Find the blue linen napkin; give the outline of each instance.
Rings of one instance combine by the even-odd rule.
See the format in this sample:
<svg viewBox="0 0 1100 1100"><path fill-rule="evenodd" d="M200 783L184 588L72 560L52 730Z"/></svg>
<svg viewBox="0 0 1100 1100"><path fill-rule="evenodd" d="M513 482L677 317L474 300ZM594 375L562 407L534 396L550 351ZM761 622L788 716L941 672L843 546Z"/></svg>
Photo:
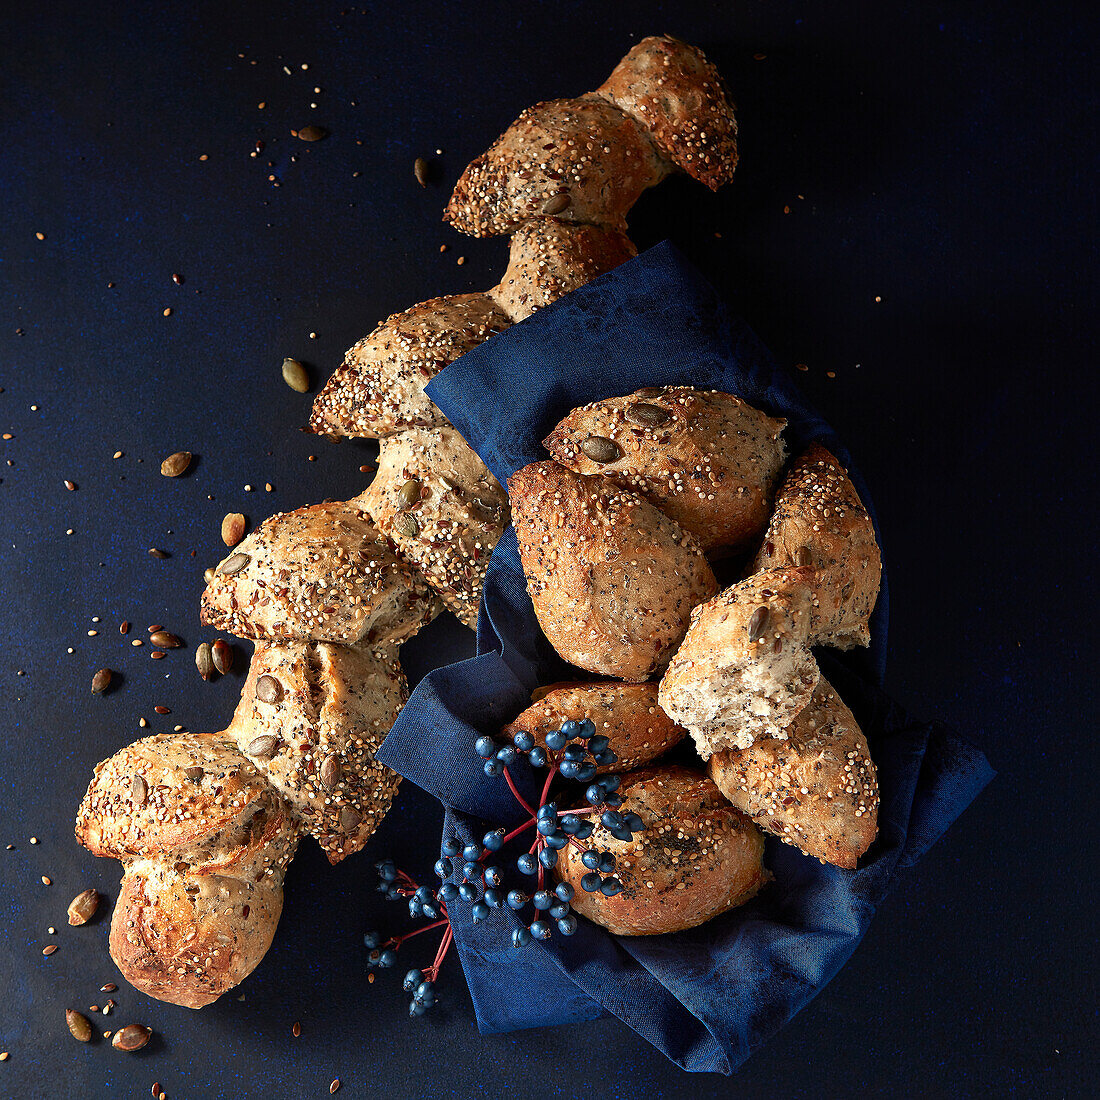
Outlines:
<svg viewBox="0 0 1100 1100"><path fill-rule="evenodd" d="M827 866L769 837L764 861L776 880L747 904L694 930L658 937L617 937L582 919L576 934L513 949L510 934L521 921L506 909L475 925L465 902L448 907L455 939L482 1033L617 1016L685 1070L730 1073L820 990L851 955L899 872L921 858L995 774L982 754L942 724L913 721L883 693L888 601L884 578L867 651L817 651L821 669L860 721L878 768L881 794L878 837L855 873ZM467 353L432 380L427 392L503 483L519 467L547 456L540 442L563 416L578 405L652 385L685 384L728 391L787 421L786 438L791 455L819 440L843 462L873 516L870 496L847 451L744 322L731 315L705 278L665 242ZM500 727L528 705L533 687L562 679L589 679L563 662L542 635L527 593L514 532L509 527L491 558L478 624L477 656L433 671L418 685L378 754L380 760L437 797L445 807L445 830L465 842L480 837L488 826L517 824L523 815L503 780L487 778L471 746L478 734L498 735ZM512 769L524 797L537 796L536 776L524 761Z"/></svg>

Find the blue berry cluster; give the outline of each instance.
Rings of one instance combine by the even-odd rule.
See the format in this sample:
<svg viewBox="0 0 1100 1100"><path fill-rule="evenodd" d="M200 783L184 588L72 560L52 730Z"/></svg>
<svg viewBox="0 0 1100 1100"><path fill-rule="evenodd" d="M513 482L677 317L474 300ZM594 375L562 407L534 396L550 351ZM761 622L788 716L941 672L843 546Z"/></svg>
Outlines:
<svg viewBox="0 0 1100 1100"><path fill-rule="evenodd" d="M484 760L484 771L491 777L499 776L521 755L525 755L532 766L538 768L556 765L558 773L565 779L588 782L596 776L598 767L614 764L617 759L606 736L596 734L594 725L588 718L579 722L567 720L559 730L547 733L544 746L536 744L530 732L518 731L513 735L512 742L499 746L491 736L481 736L475 742L475 750Z"/></svg>

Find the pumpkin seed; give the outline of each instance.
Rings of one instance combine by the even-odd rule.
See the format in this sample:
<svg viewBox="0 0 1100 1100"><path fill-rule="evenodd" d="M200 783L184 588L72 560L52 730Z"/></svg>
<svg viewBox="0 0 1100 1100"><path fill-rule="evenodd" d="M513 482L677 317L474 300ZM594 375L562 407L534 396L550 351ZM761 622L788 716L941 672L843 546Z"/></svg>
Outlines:
<svg viewBox="0 0 1100 1100"><path fill-rule="evenodd" d="M757 642L763 635L767 627L769 618L769 607L763 606L756 609L753 613L748 622L748 638L750 642Z"/></svg>
<svg viewBox="0 0 1100 1100"><path fill-rule="evenodd" d="M113 1048L127 1052L132 1052L143 1048L149 1041L152 1035L151 1029L142 1025L132 1024L122 1028L115 1033L111 1041Z"/></svg>
<svg viewBox="0 0 1100 1100"><path fill-rule="evenodd" d="M211 647L209 643L203 642L197 647L195 655L195 661L196 667L201 677L205 682L212 676L213 668Z"/></svg>
<svg viewBox="0 0 1100 1100"><path fill-rule="evenodd" d="M95 889L86 889L76 896L68 906L68 923L72 926L80 926L86 924L96 912L99 902L99 895Z"/></svg>
<svg viewBox="0 0 1100 1100"><path fill-rule="evenodd" d="M345 806L340 810L339 820L341 829L345 832L349 833L355 830L361 822L361 817L351 806Z"/></svg>
<svg viewBox="0 0 1100 1100"><path fill-rule="evenodd" d="M426 187L429 176L429 166L427 161L421 157L417 157L414 161L414 175L416 180L421 187Z"/></svg>
<svg viewBox="0 0 1100 1100"><path fill-rule="evenodd" d="M796 553L796 564L800 567L807 567L813 565L812 552L808 546L800 546Z"/></svg>
<svg viewBox="0 0 1100 1100"><path fill-rule="evenodd" d="M227 674L233 666L234 654L233 647L223 639L218 639L211 645L211 656L214 668L222 675Z"/></svg>
<svg viewBox="0 0 1100 1100"><path fill-rule="evenodd" d="M396 526L398 533L410 538L414 538L419 534L420 528L419 524L413 516L407 513L401 513L396 520Z"/></svg>
<svg viewBox="0 0 1100 1100"><path fill-rule="evenodd" d="M310 124L298 130L298 138L304 141L311 142L321 140L328 136L329 131L321 126Z"/></svg>
<svg viewBox="0 0 1100 1100"><path fill-rule="evenodd" d="M561 192L551 197L544 205L542 209L542 214L553 216L561 213L570 205L571 197L568 193Z"/></svg>
<svg viewBox="0 0 1100 1100"><path fill-rule="evenodd" d="M233 547L237 545L244 536L246 528L246 521L244 515L239 513L229 513L224 516L221 526L221 537L226 546Z"/></svg>
<svg viewBox="0 0 1100 1100"><path fill-rule="evenodd" d="M299 393L304 393L308 391L310 384L309 375L303 364L292 358L284 358L282 365L282 375L284 380L289 387Z"/></svg>
<svg viewBox="0 0 1100 1100"><path fill-rule="evenodd" d="M69 1031L73 1038L80 1042L85 1043L90 1041L92 1034L91 1024L87 1017L74 1010L66 1009L66 1023Z"/></svg>
<svg viewBox="0 0 1100 1100"><path fill-rule="evenodd" d="M636 402L626 408L626 417L634 423L644 426L657 426L668 422L672 415L667 410L659 406L644 402Z"/></svg>
<svg viewBox="0 0 1100 1100"><path fill-rule="evenodd" d="M205 773L203 767L195 766L184 769L184 774L187 779L193 782L200 781Z"/></svg>
<svg viewBox="0 0 1100 1100"><path fill-rule="evenodd" d="M148 785L145 779L140 775L134 775L132 779L131 798L136 808L142 808L146 803L148 795Z"/></svg>
<svg viewBox="0 0 1100 1100"><path fill-rule="evenodd" d="M420 481L414 478L406 481L401 487L398 493L402 506L408 508L419 502L421 495L421 485Z"/></svg>
<svg viewBox="0 0 1100 1100"><path fill-rule="evenodd" d="M235 553L220 564L217 568L217 572L222 575L232 575L243 569L251 560L249 555L242 553Z"/></svg>
<svg viewBox="0 0 1100 1100"><path fill-rule="evenodd" d="M284 693L282 685L275 677L269 674L263 674L256 683L255 694L260 701L270 704L277 704L282 700Z"/></svg>
<svg viewBox="0 0 1100 1100"><path fill-rule="evenodd" d="M168 477L178 477L186 471L192 460L192 452L181 451L170 455L162 461L161 468L162 475Z"/></svg>
<svg viewBox="0 0 1100 1100"><path fill-rule="evenodd" d="M623 454L620 448L614 441L604 437L593 435L586 438L581 444L581 449L585 455L594 461L603 464L615 461Z"/></svg>
<svg viewBox="0 0 1100 1100"><path fill-rule="evenodd" d="M342 767L339 757L335 754L329 754L322 762L320 770L320 778L323 785L331 791L338 785L342 777Z"/></svg>
<svg viewBox="0 0 1100 1100"><path fill-rule="evenodd" d="M167 631L160 630L150 634L150 640L151 644L163 649L177 648L181 646L181 641L174 635Z"/></svg>
<svg viewBox="0 0 1100 1100"><path fill-rule="evenodd" d="M111 683L112 679L112 673L110 669L106 668L102 668L94 674L91 683L91 694L96 695L101 694L107 690Z"/></svg>
<svg viewBox="0 0 1100 1100"><path fill-rule="evenodd" d="M247 753L252 756L263 758L269 758L274 755L276 749L278 744L278 738L270 734L265 734L257 737L252 740L247 747Z"/></svg>

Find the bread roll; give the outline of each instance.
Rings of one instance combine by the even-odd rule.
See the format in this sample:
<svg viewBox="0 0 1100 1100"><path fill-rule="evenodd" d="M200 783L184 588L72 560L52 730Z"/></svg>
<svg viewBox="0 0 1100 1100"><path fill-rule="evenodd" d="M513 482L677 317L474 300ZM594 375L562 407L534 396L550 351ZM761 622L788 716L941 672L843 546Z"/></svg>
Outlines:
<svg viewBox="0 0 1100 1100"><path fill-rule="evenodd" d="M879 799L876 768L871 759L867 742L855 718L825 679L820 679L808 706L801 711L786 730L786 738L759 737L746 749L722 749L710 757L707 771L728 800L767 831L824 862L852 869L876 836Z"/></svg>
<svg viewBox="0 0 1100 1100"><path fill-rule="evenodd" d="M733 395L681 386L642 389L631 395L594 402L573 411L557 425L544 444L556 460L577 473L602 475L641 494L696 537L706 552L721 547L738 550L756 541L766 525L774 486L784 460L785 448L780 436L787 421L771 418Z"/></svg>
<svg viewBox="0 0 1100 1100"><path fill-rule="evenodd" d="M813 444L792 463L777 496L773 514L752 571L788 565L809 566L815 570L811 583L815 603L810 643L845 649L870 643L868 621L876 603L881 583L881 557L872 522L852 483L836 458L820 444Z"/></svg>
<svg viewBox="0 0 1100 1100"><path fill-rule="evenodd" d="M598 767L598 773L629 771L657 758L681 741L687 731L670 720L660 707L657 700L658 685L654 683L637 684L598 682L557 684L543 693L511 723L503 728L502 733L507 738L520 731L530 733L537 743L544 745L546 732L559 729L565 721L591 720L598 735L606 736L618 759L616 764Z"/></svg>
<svg viewBox="0 0 1100 1100"><path fill-rule="evenodd" d="M522 564L538 622L560 656L582 669L635 682L643 682L666 664L682 640L693 607L715 593L717 584L696 540L645 500L603 478L578 476L554 462L533 462L509 478L509 494Z"/></svg>
<svg viewBox="0 0 1100 1100"><path fill-rule="evenodd" d="M760 736L786 737L785 730L809 702L819 678L818 666L808 646L813 604L809 585L812 569L778 569L760 573L734 585L695 610L686 637L660 683L659 702L669 717L688 728L704 760L720 748L745 748Z"/></svg>
<svg viewBox="0 0 1100 1100"><path fill-rule="evenodd" d="M646 828L627 842L614 839L601 824L584 844L613 854L618 862L614 873L624 889L612 897L585 891L580 881L588 872L581 861L583 848L571 843L563 851L558 866L561 877L575 888L572 909L617 935L650 935L677 932L697 926L749 900L771 878L762 865L764 838L752 822L729 804L712 781L700 772L677 766L657 766L625 775L618 793L623 797L622 813L633 812L640 816Z"/></svg>

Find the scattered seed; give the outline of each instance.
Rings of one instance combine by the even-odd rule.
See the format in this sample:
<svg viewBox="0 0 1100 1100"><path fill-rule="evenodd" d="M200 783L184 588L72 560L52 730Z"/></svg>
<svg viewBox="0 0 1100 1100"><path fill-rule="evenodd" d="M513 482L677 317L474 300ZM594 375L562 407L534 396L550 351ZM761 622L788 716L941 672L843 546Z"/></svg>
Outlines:
<svg viewBox="0 0 1100 1100"><path fill-rule="evenodd" d="M421 157L417 157L414 161L414 177L421 187L426 187L429 176L429 167L427 161Z"/></svg>
<svg viewBox="0 0 1100 1100"><path fill-rule="evenodd" d="M586 438L581 444L581 449L585 455L594 461L603 464L610 463L621 457L622 452L618 445L613 441L604 437L593 435Z"/></svg>
<svg viewBox="0 0 1100 1100"><path fill-rule="evenodd" d="M182 285L184 281L184 277L178 273L173 273L171 277L173 282L177 285Z"/></svg>
<svg viewBox="0 0 1100 1100"><path fill-rule="evenodd" d="M308 391L310 386L309 374L303 364L292 358L284 358L282 365L282 375L284 380L289 387L299 393L304 393Z"/></svg>
<svg viewBox="0 0 1100 1100"><path fill-rule="evenodd" d="M335 1078L331 1083L329 1089L330 1094L333 1094L339 1090L341 1082L339 1078Z"/></svg>
<svg viewBox="0 0 1100 1100"><path fill-rule="evenodd" d="M274 755L276 749L278 744L278 738L270 734L265 734L257 737L251 741L247 747L247 753L252 756L266 759Z"/></svg>
<svg viewBox="0 0 1100 1100"><path fill-rule="evenodd" d="M551 197L544 205L542 210L543 214L552 216L563 212L570 204L571 198L568 193L562 192Z"/></svg>
<svg viewBox="0 0 1100 1100"><path fill-rule="evenodd" d="M115 983L108 982L101 987L101 992L112 992L117 991L118 987Z"/></svg>
<svg viewBox="0 0 1100 1100"><path fill-rule="evenodd" d="M295 1021L292 1027L292 1035L296 1038L300 1037L301 1033L301 1026L299 1021Z"/></svg>
<svg viewBox="0 0 1100 1100"><path fill-rule="evenodd" d="M203 642L196 648L195 659L196 667L202 679L208 681L213 671L212 655L210 643Z"/></svg>
<svg viewBox="0 0 1100 1100"><path fill-rule="evenodd" d="M302 140L308 142L312 142L321 140L328 136L329 131L321 126L310 124L298 130L296 135Z"/></svg>
<svg viewBox="0 0 1100 1100"><path fill-rule="evenodd" d="M653 404L642 402L636 402L626 408L626 417L633 422L645 426L656 426L664 424L671 418L671 414L665 409Z"/></svg>
<svg viewBox="0 0 1100 1100"><path fill-rule="evenodd" d="M421 485L420 481L414 478L406 481L401 487L399 491L399 496L402 506L408 508L419 502L421 495Z"/></svg>
<svg viewBox="0 0 1100 1100"><path fill-rule="evenodd" d="M68 907L68 923L72 926L80 926L86 924L96 912L99 904L99 895L95 889L90 888L83 891L72 900Z"/></svg>
<svg viewBox="0 0 1100 1100"><path fill-rule="evenodd" d="M167 631L163 630L157 630L150 635L150 642L160 648L168 649L180 647L182 644L179 638Z"/></svg>
<svg viewBox="0 0 1100 1100"><path fill-rule="evenodd" d="M197 782L200 781L205 773L203 767L195 766L184 769L184 774L187 779L193 782Z"/></svg>
<svg viewBox="0 0 1100 1100"><path fill-rule="evenodd" d="M211 655L214 667L222 675L227 674L233 666L234 652L232 646L223 639L217 639L211 646Z"/></svg>
<svg viewBox="0 0 1100 1100"><path fill-rule="evenodd" d="M180 451L170 455L162 461L161 468L162 475L168 477L177 477L184 473L190 465L192 460L192 452Z"/></svg>
<svg viewBox="0 0 1100 1100"><path fill-rule="evenodd" d="M66 1023L69 1031L73 1038L80 1042L85 1043L90 1041L92 1033L91 1023L84 1015L74 1010L66 1009Z"/></svg>
<svg viewBox="0 0 1100 1100"><path fill-rule="evenodd" d="M342 767L338 754L332 753L324 758L320 770L320 778L323 785L331 791L338 785L342 777Z"/></svg>
<svg viewBox="0 0 1100 1100"><path fill-rule="evenodd" d="M282 699L284 694L282 684L273 676L269 674L264 674L256 682L255 695L260 701L270 704L278 704Z"/></svg>
<svg viewBox="0 0 1100 1100"><path fill-rule="evenodd" d="M132 781L131 797L135 807L140 808L144 806L147 800L148 794L148 784L142 775L134 775Z"/></svg>
<svg viewBox="0 0 1100 1100"><path fill-rule="evenodd" d="M214 567L209 567L204 570L204 580L208 585L213 579L216 574Z"/></svg>
<svg viewBox="0 0 1100 1100"><path fill-rule="evenodd" d="M66 489L70 491L75 491L77 487L73 481L66 479L64 482Z"/></svg>
<svg viewBox="0 0 1100 1100"><path fill-rule="evenodd" d="M45 956L50 956L58 950L57 945L50 944L46 946L41 953Z"/></svg>
<svg viewBox="0 0 1100 1100"><path fill-rule="evenodd" d="M39 842L38 838L34 836L29 838L30 845L37 845Z"/></svg>
<svg viewBox="0 0 1100 1100"><path fill-rule="evenodd" d="M243 553L235 553L228 558L217 567L217 573L224 575L232 575L238 572L246 566L250 560L250 556Z"/></svg>
<svg viewBox="0 0 1100 1100"><path fill-rule="evenodd" d="M112 1038L112 1046L116 1049L128 1052L132 1052L140 1049L148 1043L152 1033L151 1029L142 1025L132 1024L119 1029Z"/></svg>
<svg viewBox="0 0 1100 1100"><path fill-rule="evenodd" d="M9 1052L5 1051L0 1052L0 1063L8 1060L10 1056Z"/></svg>
<svg viewBox="0 0 1100 1100"><path fill-rule="evenodd" d="M155 712L160 715L166 715L171 713L171 709L166 706L159 705L154 707Z"/></svg>
<svg viewBox="0 0 1100 1100"><path fill-rule="evenodd" d="M162 560L168 558L168 553L158 548L149 548L148 553L153 557L159 560Z"/></svg>
<svg viewBox="0 0 1100 1100"><path fill-rule="evenodd" d="M419 524L413 516L407 513L398 514L396 521L396 527L398 532L410 538L416 537L419 533L420 529Z"/></svg>
<svg viewBox="0 0 1100 1100"><path fill-rule="evenodd" d="M120 625L119 630L121 635L126 635L130 629L130 625L129 621L123 621Z"/></svg>
<svg viewBox="0 0 1100 1100"><path fill-rule="evenodd" d="M111 683L112 679L112 673L110 669L106 668L100 668L94 675L91 682L91 694L96 695L101 694L107 690Z"/></svg>
<svg viewBox="0 0 1100 1100"><path fill-rule="evenodd" d="M164 658L167 654L161 650L155 650L150 653L150 658L157 660Z"/></svg>
<svg viewBox="0 0 1100 1100"><path fill-rule="evenodd" d="M756 642L762 637L767 627L769 616L769 608L765 605L755 610L749 620L748 625L748 637L750 642Z"/></svg>
<svg viewBox="0 0 1100 1100"><path fill-rule="evenodd" d="M246 521L244 515L239 513L227 513L221 522L221 537L226 546L233 547L237 545L245 535Z"/></svg>

